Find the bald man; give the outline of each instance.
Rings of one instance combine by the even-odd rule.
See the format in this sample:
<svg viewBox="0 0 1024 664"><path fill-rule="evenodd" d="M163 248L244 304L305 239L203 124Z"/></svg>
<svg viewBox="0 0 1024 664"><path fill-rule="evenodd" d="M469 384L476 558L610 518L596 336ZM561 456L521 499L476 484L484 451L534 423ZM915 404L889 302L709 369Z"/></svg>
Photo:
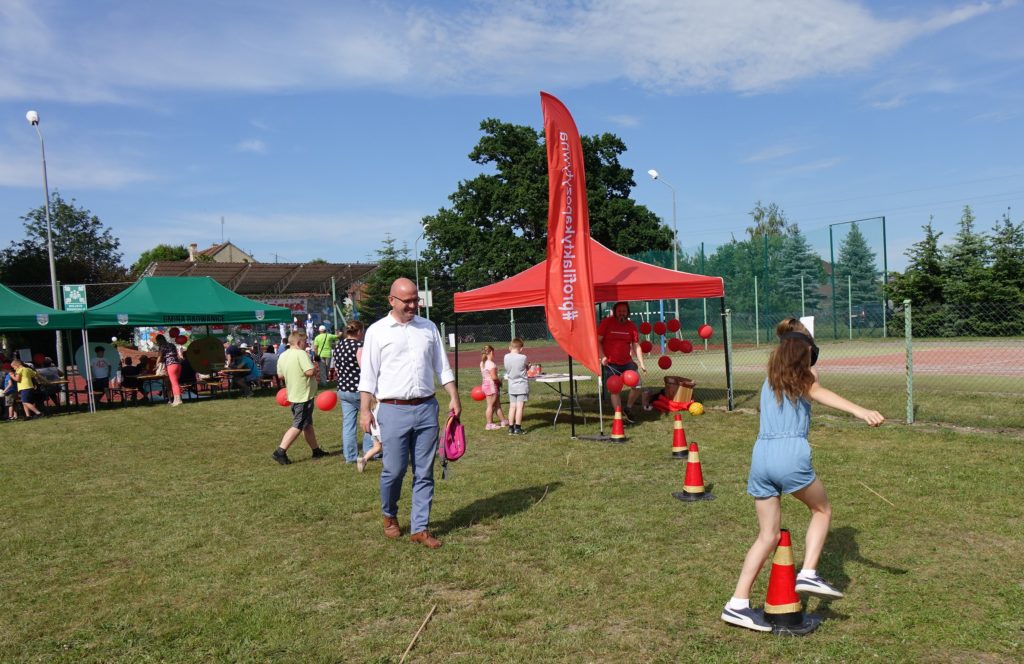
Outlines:
<svg viewBox="0 0 1024 664"><path fill-rule="evenodd" d="M361 426L367 434L375 424L379 426L383 448L383 468L380 480L381 501L385 536L396 540L403 535L397 517L397 509L404 477L411 459L413 465L412 504L410 519L410 540L432 549L440 548L442 543L427 531L434 490L433 467L439 440L439 406L435 396L435 377L449 395L449 409L457 415L461 415L461 406L453 372L450 367L439 332L433 323L417 315L419 300L416 285L406 277L393 281L388 298L391 310L385 317L370 326L365 333L359 384ZM374 395L379 403L376 419L371 411L371 399Z"/></svg>

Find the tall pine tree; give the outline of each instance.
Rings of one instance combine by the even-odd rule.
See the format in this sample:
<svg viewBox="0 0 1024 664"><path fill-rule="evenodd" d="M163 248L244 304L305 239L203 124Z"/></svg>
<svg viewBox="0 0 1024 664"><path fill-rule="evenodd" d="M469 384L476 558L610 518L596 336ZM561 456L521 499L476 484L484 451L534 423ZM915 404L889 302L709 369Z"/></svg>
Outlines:
<svg viewBox="0 0 1024 664"><path fill-rule="evenodd" d="M780 275L775 289L785 310L792 312L814 311L820 305L821 299L820 287L824 274L820 258L810 247L805 237L796 224L791 224L786 227L782 242L780 260Z"/></svg>
<svg viewBox="0 0 1024 664"><path fill-rule="evenodd" d="M876 255L870 248L857 223L852 223L849 231L839 246L839 255L835 266L836 304L846 307L851 302L854 309L862 307L872 307L881 303L881 291L879 283L880 272L877 266Z"/></svg>
<svg viewBox="0 0 1024 664"><path fill-rule="evenodd" d="M382 247L377 250L377 267L367 280L365 290L358 304L359 317L367 326L386 315L390 309L388 298L391 285L396 278L404 277L414 280L415 270L415 263L410 257L409 247L396 247L396 240L388 233L382 243Z"/></svg>

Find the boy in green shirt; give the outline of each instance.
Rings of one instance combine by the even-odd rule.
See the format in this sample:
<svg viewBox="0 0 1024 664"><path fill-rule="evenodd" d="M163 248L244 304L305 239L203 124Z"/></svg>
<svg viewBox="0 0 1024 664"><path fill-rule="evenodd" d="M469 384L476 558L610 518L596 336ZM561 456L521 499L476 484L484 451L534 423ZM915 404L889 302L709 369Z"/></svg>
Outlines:
<svg viewBox="0 0 1024 664"><path fill-rule="evenodd" d="M317 371L307 353L307 338L304 332L294 331L288 338L289 347L278 359L277 376L285 381L287 398L291 405L293 423L286 431L278 447L272 454L272 458L280 464L284 465L292 463L287 455L287 450L301 432L312 450L313 459L329 456L327 452L320 448L317 441L312 418L317 385L316 380Z"/></svg>

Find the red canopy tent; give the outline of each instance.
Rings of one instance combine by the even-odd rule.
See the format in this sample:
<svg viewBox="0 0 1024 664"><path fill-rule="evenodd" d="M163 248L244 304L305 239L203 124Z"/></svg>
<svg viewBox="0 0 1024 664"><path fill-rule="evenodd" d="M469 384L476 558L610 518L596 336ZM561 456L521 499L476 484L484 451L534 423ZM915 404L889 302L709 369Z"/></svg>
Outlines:
<svg viewBox="0 0 1024 664"><path fill-rule="evenodd" d="M590 237L595 297L595 302L637 301L706 298L720 298L722 313L725 316L724 283L721 277L699 275L662 268L628 258L612 251ZM456 293L454 297L455 314L471 312L545 306L546 260L500 282L473 290ZM733 408L731 377L729 369L729 359L726 354L727 399L729 411ZM456 345L456 372L458 369L458 354Z"/></svg>
<svg viewBox="0 0 1024 664"><path fill-rule="evenodd" d="M724 297L723 278L674 271L631 259L615 253L591 237L591 250L595 296L595 302L634 301ZM526 270L495 284L454 294L454 309L456 313L545 306L546 260Z"/></svg>

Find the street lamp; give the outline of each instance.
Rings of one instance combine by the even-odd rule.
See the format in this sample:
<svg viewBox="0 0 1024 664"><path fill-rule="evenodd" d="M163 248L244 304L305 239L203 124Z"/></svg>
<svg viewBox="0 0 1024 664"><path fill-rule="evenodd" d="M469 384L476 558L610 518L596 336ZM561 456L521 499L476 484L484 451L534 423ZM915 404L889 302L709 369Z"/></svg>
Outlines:
<svg viewBox="0 0 1024 664"><path fill-rule="evenodd" d="M653 180L661 182L671 190L672 196L672 208L673 230L674 237L673 242L673 269L678 272L678 237L676 195L676 191L674 187L663 179L661 179L657 170L652 169L647 172ZM676 319L679 320L679 303L677 298L675 301L675 311Z"/></svg>
<svg viewBox="0 0 1024 664"><path fill-rule="evenodd" d="M54 309L62 309L58 295L52 236L50 213L50 204L44 142L39 126L39 116L36 111L31 110L26 113L26 120L34 127L39 138L42 158L42 169L44 186L45 202L44 210L46 223L49 267L51 282L53 305ZM58 367L62 370L66 369L64 362L61 330L56 330L56 346Z"/></svg>

